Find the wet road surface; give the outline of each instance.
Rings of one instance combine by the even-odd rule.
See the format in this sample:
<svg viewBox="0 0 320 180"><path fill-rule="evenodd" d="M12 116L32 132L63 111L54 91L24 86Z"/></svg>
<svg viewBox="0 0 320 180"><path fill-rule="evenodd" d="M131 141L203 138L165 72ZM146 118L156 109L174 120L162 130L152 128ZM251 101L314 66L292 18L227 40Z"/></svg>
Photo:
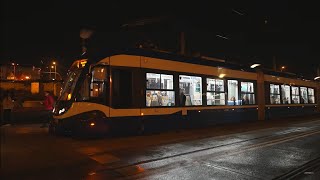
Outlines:
<svg viewBox="0 0 320 180"><path fill-rule="evenodd" d="M320 158L320 119L311 121L270 128L262 128L245 132L219 134L213 136L215 129L199 130L195 132L165 133L151 136L117 137L94 140L77 140L65 137L54 137L47 134L46 129L42 129L35 125L22 126L24 125L1 128L2 138L1 145L1 165L4 176L9 179L130 179L270 179L279 178L287 179L293 174L300 179L306 179L319 178L317 166L305 168L307 163Z"/></svg>

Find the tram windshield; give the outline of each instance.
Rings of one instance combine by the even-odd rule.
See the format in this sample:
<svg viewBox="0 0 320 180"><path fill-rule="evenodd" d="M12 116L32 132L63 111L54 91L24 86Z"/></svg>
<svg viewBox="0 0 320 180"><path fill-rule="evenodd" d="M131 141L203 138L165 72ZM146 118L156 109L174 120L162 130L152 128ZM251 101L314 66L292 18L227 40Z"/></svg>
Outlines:
<svg viewBox="0 0 320 180"><path fill-rule="evenodd" d="M67 79L65 81L61 92L59 100L63 101L67 101L71 100L72 96L73 96L75 87L82 71L84 67L87 62L87 60L77 60L79 61L75 61L71 67L68 73Z"/></svg>

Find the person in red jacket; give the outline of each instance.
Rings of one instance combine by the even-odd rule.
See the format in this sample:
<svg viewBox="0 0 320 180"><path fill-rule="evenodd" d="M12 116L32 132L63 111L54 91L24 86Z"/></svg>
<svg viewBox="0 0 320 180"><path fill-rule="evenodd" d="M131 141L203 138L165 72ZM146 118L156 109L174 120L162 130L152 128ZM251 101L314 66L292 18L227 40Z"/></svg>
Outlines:
<svg viewBox="0 0 320 180"><path fill-rule="evenodd" d="M45 91L45 98L43 102L43 103L45 107L46 112L47 110L46 118L45 118L43 123L41 127L48 127L48 125L47 125L52 116L52 112L54 104L54 100L53 95L52 97L48 91Z"/></svg>

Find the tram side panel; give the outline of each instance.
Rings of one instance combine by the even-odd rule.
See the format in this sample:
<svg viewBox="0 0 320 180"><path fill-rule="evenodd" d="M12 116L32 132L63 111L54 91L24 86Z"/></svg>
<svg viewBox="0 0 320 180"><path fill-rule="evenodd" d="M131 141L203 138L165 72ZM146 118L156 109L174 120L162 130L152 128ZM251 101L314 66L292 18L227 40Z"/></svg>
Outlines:
<svg viewBox="0 0 320 180"><path fill-rule="evenodd" d="M303 116L307 115L311 115L319 113L317 109L319 101L318 101L315 96L316 102L312 103L309 102L305 104L301 103L301 94L299 94L300 103L294 104L292 96L292 86L298 87L300 92L300 87L305 87L314 89L315 95L319 93L317 89L317 84L313 82L308 82L300 80L278 77L267 75L267 80L269 80L265 82L265 87L266 97L265 95L266 106L265 110L266 114L266 119L277 119L289 117ZM290 103L283 102L283 93L281 90L281 85L290 85ZM278 87L279 92L274 94L269 90L274 86ZM279 102L270 101L272 96L279 96Z"/></svg>

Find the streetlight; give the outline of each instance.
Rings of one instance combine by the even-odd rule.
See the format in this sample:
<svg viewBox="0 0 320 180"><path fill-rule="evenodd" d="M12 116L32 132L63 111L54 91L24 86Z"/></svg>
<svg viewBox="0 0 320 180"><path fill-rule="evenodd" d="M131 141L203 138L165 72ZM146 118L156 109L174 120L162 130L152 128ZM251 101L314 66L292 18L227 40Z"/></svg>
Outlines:
<svg viewBox="0 0 320 180"><path fill-rule="evenodd" d="M53 62L55 73L55 80L56 78L56 62L54 60Z"/></svg>
<svg viewBox="0 0 320 180"><path fill-rule="evenodd" d="M52 69L54 69L54 66L51 66Z"/></svg>
<svg viewBox="0 0 320 180"><path fill-rule="evenodd" d="M15 72L15 63L12 63L14 74L13 72L14 76L14 81L16 79Z"/></svg>
<svg viewBox="0 0 320 180"><path fill-rule="evenodd" d="M281 72L287 67L283 66L281 68Z"/></svg>

